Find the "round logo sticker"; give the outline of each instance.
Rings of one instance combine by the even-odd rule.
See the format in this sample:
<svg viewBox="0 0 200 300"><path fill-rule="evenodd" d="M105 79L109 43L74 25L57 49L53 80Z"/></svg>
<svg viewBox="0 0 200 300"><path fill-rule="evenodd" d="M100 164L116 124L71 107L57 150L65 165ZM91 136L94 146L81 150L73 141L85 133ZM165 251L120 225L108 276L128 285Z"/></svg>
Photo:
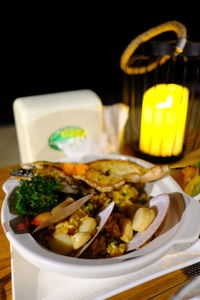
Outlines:
<svg viewBox="0 0 200 300"><path fill-rule="evenodd" d="M48 143L51 148L62 151L63 149L62 145L63 146L67 144L72 144L77 142L78 141L79 142L87 137L87 135L84 129L81 128L76 126L67 126L65 127L57 130L52 134L51 134L48 140Z"/></svg>

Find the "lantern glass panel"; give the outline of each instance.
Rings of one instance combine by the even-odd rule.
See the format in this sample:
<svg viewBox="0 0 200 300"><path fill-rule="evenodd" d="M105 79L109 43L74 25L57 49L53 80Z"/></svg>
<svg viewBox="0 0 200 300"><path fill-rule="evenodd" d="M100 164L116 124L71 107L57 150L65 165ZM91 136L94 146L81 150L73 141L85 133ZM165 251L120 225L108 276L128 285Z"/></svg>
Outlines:
<svg viewBox="0 0 200 300"><path fill-rule="evenodd" d="M150 42L141 48L136 59L134 56L134 66L140 66L155 62L155 66L154 70L143 73L145 74L131 75L124 74L123 101L129 106L130 111L125 133L125 143L131 146L135 154L148 160L154 162L162 163L176 161L186 153L196 149L200 147L200 43L192 42L187 43L183 53L177 56L173 56L174 42ZM169 59L162 65L162 58L169 54Z"/></svg>

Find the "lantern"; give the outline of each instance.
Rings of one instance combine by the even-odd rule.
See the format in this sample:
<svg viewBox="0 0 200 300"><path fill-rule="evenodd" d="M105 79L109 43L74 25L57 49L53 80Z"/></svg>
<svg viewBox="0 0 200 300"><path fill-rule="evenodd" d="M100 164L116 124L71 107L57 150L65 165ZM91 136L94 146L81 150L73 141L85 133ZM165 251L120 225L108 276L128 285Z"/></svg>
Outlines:
<svg viewBox="0 0 200 300"><path fill-rule="evenodd" d="M131 56L131 44L127 48L130 53L124 52L125 61L122 56L121 64L124 74L123 100L130 108L129 118L127 123L125 135L125 142L131 146L135 154L152 162L165 163L176 161L187 152L194 150L200 147L200 43L194 42L185 42L186 34L184 25L175 21L165 23L155 28L144 34L135 39L136 43L140 44L136 54ZM179 37L178 43L175 41L149 41L144 43L146 35L151 38L153 30L160 34L167 25L167 30L172 30L176 31L178 37L181 30L182 37Z"/></svg>

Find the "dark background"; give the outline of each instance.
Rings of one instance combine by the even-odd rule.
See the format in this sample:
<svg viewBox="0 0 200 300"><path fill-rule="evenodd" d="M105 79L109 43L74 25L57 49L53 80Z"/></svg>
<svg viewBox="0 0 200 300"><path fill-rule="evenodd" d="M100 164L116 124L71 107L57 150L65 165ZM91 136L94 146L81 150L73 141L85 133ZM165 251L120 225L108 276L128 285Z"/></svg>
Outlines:
<svg viewBox="0 0 200 300"><path fill-rule="evenodd" d="M133 38L145 31L166 21L175 20L182 22L187 26L189 40L200 40L199 15L195 17L193 12L180 15L171 13L162 15L154 10L149 16L144 15L142 8L135 10L128 7L117 14L112 9L109 13L106 8L100 10L97 4L92 12L86 12L79 7L79 13L74 9L56 10L50 14L45 10L26 8L20 15L12 8L12 13L7 16L1 27L0 68L0 98L1 104L0 125L10 124L14 122L13 118L12 105L15 98L25 96L81 89L92 89L99 95L105 105L122 101L122 91L123 75L119 65L120 57L123 51Z"/></svg>

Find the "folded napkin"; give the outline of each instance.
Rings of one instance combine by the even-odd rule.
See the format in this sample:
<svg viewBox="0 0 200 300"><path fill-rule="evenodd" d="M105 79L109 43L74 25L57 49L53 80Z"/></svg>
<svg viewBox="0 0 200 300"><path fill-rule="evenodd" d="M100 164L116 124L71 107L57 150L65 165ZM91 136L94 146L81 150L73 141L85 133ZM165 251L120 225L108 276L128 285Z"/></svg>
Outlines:
<svg viewBox="0 0 200 300"><path fill-rule="evenodd" d="M109 106L104 106L103 111L104 134L106 137L108 145L109 146L103 150L108 152L105 154L115 154L119 153L123 144L123 140L125 125L127 121L128 118L129 108L127 105L120 103Z"/></svg>
<svg viewBox="0 0 200 300"><path fill-rule="evenodd" d="M110 278L99 278L95 279L83 278L76 278L60 275L55 273L42 270L31 264L21 257L15 249L12 249L12 273L13 293L16 300L20 299L39 300L53 300L57 299L62 300L102 300L121 292L168 273L200 261L199 260L200 242L199 240L193 245L189 249L183 250L181 244L168 251L166 255L155 262L140 270L121 276Z"/></svg>

